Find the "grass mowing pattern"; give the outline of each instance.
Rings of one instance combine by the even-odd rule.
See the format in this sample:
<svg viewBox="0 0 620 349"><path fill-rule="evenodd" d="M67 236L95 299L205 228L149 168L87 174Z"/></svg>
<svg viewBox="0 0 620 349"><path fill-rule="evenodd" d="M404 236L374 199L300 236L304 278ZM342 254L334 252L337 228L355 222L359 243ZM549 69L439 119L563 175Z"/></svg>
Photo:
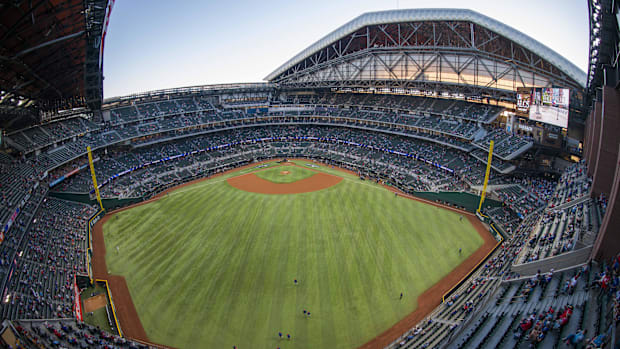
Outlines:
<svg viewBox="0 0 620 349"><path fill-rule="evenodd" d="M104 225L107 264L111 273L125 275L135 305L149 337L153 341L178 347L230 348L234 345L243 348L351 348L367 342L415 309L418 295L445 276L484 242L467 219L460 221L457 213L399 197L379 186L344 173L322 167L324 171L342 176L346 179L330 188L310 193L287 195L269 195L244 192L231 187L220 177L180 189L157 201L119 213ZM291 334L292 340L279 342L277 331ZM303 308L312 311L312 319L306 319L302 313ZM301 282L296 286L292 283L295 277ZM399 293L404 291L404 300L399 300Z"/></svg>
<svg viewBox="0 0 620 349"><path fill-rule="evenodd" d="M290 166L278 166L255 172L255 175L263 179L276 183L292 183L297 181L303 179L313 176L316 172L310 170L305 168L301 168L296 166ZM283 174L282 172L288 172L287 174Z"/></svg>

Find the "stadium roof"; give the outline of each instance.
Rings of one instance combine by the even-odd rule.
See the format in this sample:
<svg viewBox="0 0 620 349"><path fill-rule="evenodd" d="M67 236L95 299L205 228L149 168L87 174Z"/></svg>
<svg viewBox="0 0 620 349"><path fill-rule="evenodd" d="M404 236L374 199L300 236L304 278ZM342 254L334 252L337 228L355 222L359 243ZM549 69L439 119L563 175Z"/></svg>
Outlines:
<svg viewBox="0 0 620 349"><path fill-rule="evenodd" d="M507 38L540 56L555 66L583 87L586 87L586 73L562 56L536 40L521 32L496 20L471 10L465 9L404 9L364 13L330 33L301 52L283 64L265 78L265 80L271 81L295 65L336 41L367 26L394 23L429 21L467 21L479 25Z"/></svg>
<svg viewBox="0 0 620 349"><path fill-rule="evenodd" d="M92 101L100 103L102 96L100 51L104 18L108 0L40 0L36 1L5 1L0 4L0 107L27 107L34 104L43 109L70 107Z"/></svg>

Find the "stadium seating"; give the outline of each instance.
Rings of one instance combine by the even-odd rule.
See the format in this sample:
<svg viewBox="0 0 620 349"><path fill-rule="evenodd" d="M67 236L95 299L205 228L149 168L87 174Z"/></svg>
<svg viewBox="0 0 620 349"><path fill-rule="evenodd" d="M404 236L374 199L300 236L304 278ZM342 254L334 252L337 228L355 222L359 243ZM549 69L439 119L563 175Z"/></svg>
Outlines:
<svg viewBox="0 0 620 349"><path fill-rule="evenodd" d="M5 288L9 301L1 303L2 317L6 319L35 318L62 318L71 317L73 301L72 284L75 273L86 274L85 255L87 245L86 226L87 220L96 212L93 207L46 197L40 204L32 221L25 224L12 238L19 241L15 246L14 256L7 260L12 260L14 272ZM7 244L3 243L0 248L4 250Z"/></svg>
<svg viewBox="0 0 620 349"><path fill-rule="evenodd" d="M430 192L453 191L477 193L484 177L489 139L495 140L495 151L490 178L492 197L504 204L500 207L485 207L484 212L507 239L477 270L446 296L445 302L390 346L394 348L440 347L466 347L523 346L535 339L530 328L516 337L513 330L535 310L538 314L572 304L575 313L561 331L547 333L536 346L555 347L570 333L587 328L589 335L605 333L609 321L609 309L618 301L610 295L598 297L592 287L595 274L606 270L607 266L593 264L590 279L580 278L575 292L567 294L563 286L573 277L574 270L555 272L548 282L533 281L532 275L517 275L511 267L556 257L594 243L608 200L603 196L590 198L590 183L583 162L568 166L558 181L524 175L510 175L515 166L511 160L528 149L532 142L526 138L512 135L489 124L502 109L463 101L412 96L326 93L281 102L269 100L219 102L210 96L194 96L136 103L110 109L110 121L98 125L79 117L34 127L8 134L16 149L29 149L19 159L0 152L0 224L12 223L0 248L0 272L9 301L0 304L3 319L71 317L72 296L68 278L74 272L85 273L85 223L96 210L92 207L51 198L47 195L49 184L69 173L73 174L52 187L52 192L87 193L92 189L90 174L84 167L86 146L93 147L96 168L103 198L147 198L177 184L203 177L255 161L277 157L310 157L349 169L364 177L381 178L408 192ZM45 341L30 324L14 322L13 326L30 328L29 336ZM272 103L271 108L248 110L235 107ZM286 108L287 103L303 106L292 111Z"/></svg>
<svg viewBox="0 0 620 349"><path fill-rule="evenodd" d="M527 278L516 279L502 282L493 300L481 312L498 324L490 329L473 322L456 336L450 347L459 348L466 343L472 347L490 346L515 347L529 343L539 348L558 348L562 342L571 341L571 335L581 331L585 332L585 337L578 343L584 346L595 338L599 340L604 336L608 341L611 337L611 328L617 317L618 298L615 291L617 286L609 286L618 280L618 267L612 267L615 262L611 260L610 264L586 264L573 269L561 272L540 273ZM482 333L477 336L471 336L472 332Z"/></svg>
<svg viewBox="0 0 620 349"><path fill-rule="evenodd" d="M242 140L274 136L297 137L301 136L320 137L329 137L373 146L380 149L387 148L404 153L416 155L432 164L436 163L450 165L453 161L455 156L453 151L448 149L405 138L361 131L354 131L342 128L316 128L308 127L292 128L288 127L280 129L272 127L245 129L210 134L207 142L200 142L200 147L192 147L196 140L201 138L183 138L162 148L158 146L147 148L139 148L132 157L132 162L119 162L119 159L128 158L117 154L110 154L95 164L97 171L104 179L130 168L168 156L172 156L210 147ZM406 161L399 163L403 179L409 177L409 183L414 183L416 178L422 181L428 185L417 188L436 191L458 188L464 191L465 183L454 182L454 176L437 171L426 163L410 163ZM381 151L364 149L355 157L359 160L353 161L351 158L355 153L346 156L360 167L370 165L361 159L375 159L372 166L381 166L383 172L388 168L397 156L391 155L389 160ZM77 192L89 191L89 176L88 172L83 172L60 184L59 188L64 191ZM103 196L119 193L129 193L125 188L109 189L103 188ZM142 180L148 182L144 176L149 172L153 172L156 165L141 171ZM333 149L331 153L347 154L348 150L341 150ZM330 155L323 150L321 154L328 160ZM115 180L114 186L122 185L124 181ZM462 163L453 162L457 166ZM471 174L470 168L466 171ZM59 172L66 171L60 168ZM54 178L59 176L53 173ZM183 171L182 166L178 171ZM477 178L482 178L481 173ZM323 149L320 145L317 149ZM477 170L482 171L481 166Z"/></svg>
<svg viewBox="0 0 620 349"><path fill-rule="evenodd" d="M524 138L506 133L503 129L491 129L482 137L474 141L473 144L478 147L488 152L490 141L494 140L494 155L506 160L511 160L526 151L533 146L533 142Z"/></svg>
<svg viewBox="0 0 620 349"><path fill-rule="evenodd" d="M74 117L28 128L10 133L7 137L9 144L16 144L18 149L26 153L34 151L71 138L75 136L99 129L99 126L81 117Z"/></svg>
<svg viewBox="0 0 620 349"><path fill-rule="evenodd" d="M69 319L47 320L22 320L4 321L2 325L10 330L23 347L28 348L39 348L43 347L48 348L110 348L143 349L158 348L160 346L148 345L110 334L100 329L81 322Z"/></svg>
<svg viewBox="0 0 620 349"><path fill-rule="evenodd" d="M277 105L267 113L259 112L251 114L238 110L222 110L215 108L209 99L195 98L182 98L158 102L142 103L110 109L111 121L103 126L95 125L83 119L76 118L54 123L58 128L40 126L11 134L9 138L22 149L43 148L42 152L31 159L41 171L50 170L83 155L87 146L94 149L145 136L160 136L162 132L176 135L202 131L206 128L233 127L250 123L331 124L361 127L388 133L405 135L468 152L474 150L476 143L469 143L485 132L481 127L464 119L454 118L441 119L435 116L368 110L348 110L333 106L318 106L299 111L278 111ZM512 171L515 167L499 160L494 160L494 169L504 173ZM511 146L504 149L500 148L502 155L513 157L515 151L523 151L517 146ZM514 145L513 140L518 145L523 142L520 138L511 136L505 145ZM473 155L477 161L485 162L479 151ZM271 119L257 120L255 115L263 115ZM36 141L33 141L25 134L29 132ZM421 106L431 103L422 101Z"/></svg>
<svg viewBox="0 0 620 349"><path fill-rule="evenodd" d="M318 97L316 101L310 101L307 103L325 106L369 107L373 108L377 106L381 106L388 109L397 110L405 110L417 114L431 113L441 115L450 116L464 120L477 121L488 123L494 120L502 110L502 108L493 106L457 100L453 100L415 96L368 94L361 94L327 93Z"/></svg>

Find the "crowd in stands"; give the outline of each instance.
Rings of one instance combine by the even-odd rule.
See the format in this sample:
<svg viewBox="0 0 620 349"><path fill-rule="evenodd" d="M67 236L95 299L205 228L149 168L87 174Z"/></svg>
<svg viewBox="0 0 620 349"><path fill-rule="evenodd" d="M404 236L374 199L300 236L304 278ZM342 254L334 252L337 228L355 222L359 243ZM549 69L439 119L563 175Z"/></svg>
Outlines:
<svg viewBox="0 0 620 349"><path fill-rule="evenodd" d="M61 319L57 320L22 320L4 321L2 325L5 330L10 331L13 335L15 343L6 343L11 349L66 348L89 348L108 349L112 348L121 349L141 349L160 348L157 346L144 344L112 334L106 332L98 328L79 321L67 319ZM9 335L5 338L11 338Z"/></svg>
<svg viewBox="0 0 620 349"><path fill-rule="evenodd" d="M70 138L76 135L88 132L99 128L97 125L88 120L81 117L77 117L59 121L57 121L9 133L8 137L23 151L41 148L62 140Z"/></svg>
<svg viewBox="0 0 620 349"><path fill-rule="evenodd" d="M576 247L578 242L582 242L581 246L591 244L602 220L601 205L594 199L589 199L571 206L560 209L550 209L543 213L536 229L532 231L527 245L525 246L521 262L530 262L571 251Z"/></svg>
<svg viewBox="0 0 620 349"><path fill-rule="evenodd" d="M417 140L413 138L396 136L389 134L342 127L290 126L273 126L266 127L247 127L209 133L208 137L200 136L179 138L178 134L162 148L160 143L169 139L164 134L134 143L140 147L129 152L115 153L111 152L101 157L101 161L94 163L101 182L115 174L151 161L193 151L234 142L267 137L307 137L327 138L369 145L376 149L359 149L351 150L354 146L339 144L329 144L330 150L315 141L303 142L308 150L297 149L297 156L305 155L320 157L324 159L350 163L359 167L370 166L381 167L376 173L394 173L389 176L411 186L412 190L429 191L463 191L472 185L480 185L484 177L484 165L477 161L472 161L469 154L431 143ZM140 178L144 184L148 183L147 177L158 180L157 186L162 185L160 178L175 172L193 176L197 174L190 165L207 161L214 163L220 154L215 151L207 154L192 155L193 162L182 166L184 158L166 164L173 164L172 168L155 170L156 166L132 173L130 178ZM247 159L272 157L276 154L286 155L291 146L290 142L244 146L252 153ZM90 189L90 176L86 170L62 183L57 187L61 190L72 192L84 192ZM427 161L413 161L394 154L387 154L379 149L387 149L404 153ZM103 192L105 196L127 193L125 189L109 190L104 187ZM65 166L49 175L54 179L69 171ZM437 163L454 171L454 175L438 168ZM126 181L118 180L114 182L121 185ZM223 154L225 160L232 154ZM496 176L492 172L491 179ZM348 146L348 150L341 149Z"/></svg>
<svg viewBox="0 0 620 349"><path fill-rule="evenodd" d="M620 284L618 255L611 260L600 263L590 262L569 270L559 273L550 272L544 273L539 272L531 277L504 283L498 293L497 301L488 305L484 311L495 315L494 319L498 324L503 321L511 325L506 325L503 333L495 333L496 341L506 347L517 347L524 342L540 348L557 348L563 341L568 347L600 348L612 338L612 333L618 323L618 302L620 298L618 288ZM503 319L510 314L516 315L513 321ZM485 331L485 329L472 328L473 332Z"/></svg>
<svg viewBox="0 0 620 349"><path fill-rule="evenodd" d="M23 203L32 192L41 175L42 175L30 161L18 161L5 154L0 159L0 227L4 225L15 211L23 205Z"/></svg>
<svg viewBox="0 0 620 349"><path fill-rule="evenodd" d="M602 216L598 213L603 207L605 200L592 199L559 209L550 208L552 195L564 187L562 181L557 183L544 179L523 178L516 184L499 189L502 200L517 199L527 195L539 199L543 204L522 219L501 216L495 221L505 224L505 220L512 220L507 238L471 276L457 289L446 295L442 305L419 324L390 345L391 348L433 348L447 345L448 348L480 347L517 347L530 345L541 348L556 348L563 340L572 343L576 340L591 348L600 348L601 338L610 339L610 332L620 320L619 287L620 254L614 260L599 264L592 262L569 271L540 273L525 278L510 271L513 264L529 262L571 251L578 240L584 245L593 243ZM565 225L552 232L547 227L557 216L564 217ZM584 166L582 162L569 167L562 177L563 181ZM585 242L578 233L587 227L595 233ZM574 190L564 201L571 202L583 194ZM504 207L498 210L513 211ZM531 258L536 253L539 257Z"/></svg>
<svg viewBox="0 0 620 349"><path fill-rule="evenodd" d="M288 100L292 103L312 104L332 106L350 106L375 108L379 106L384 109L395 110L405 110L420 114L433 114L450 116L463 119L488 123L494 120L502 110L502 108L494 106L468 102L460 100L415 96L376 94L330 93L326 93L313 96L305 100Z"/></svg>
<svg viewBox="0 0 620 349"><path fill-rule="evenodd" d="M541 178L529 177L514 177L512 181L512 185L505 186L495 191L495 193L503 203L507 206L520 217L524 217L541 208L547 205L547 203L557 184L555 181Z"/></svg>
<svg viewBox="0 0 620 349"><path fill-rule="evenodd" d="M345 163L362 168L367 167L376 168L375 172L400 181L408 182L420 190L429 190L432 184L436 189L451 190L462 190L466 188L465 183L454 179L454 175L437 170L434 165L377 150L386 148L418 156L428 160L432 163L450 163L453 151L412 139L362 131L355 131L343 128L309 127L265 127L232 130L210 134L210 137L187 137L163 145L159 144L137 148L129 152L109 153L94 164L101 182L115 174L151 161L238 141L269 137L320 137L360 143L378 148L376 150L331 142L283 140L236 145L242 149L223 149L191 155L190 161L184 157L179 158L174 161L162 163L132 172L126 181L122 178L116 179L108 186L104 186L102 192L104 196L128 192L128 188L122 188L126 184L137 189L136 183L145 184L155 180L155 186L162 185L161 180L166 176L172 174L173 179L182 173L189 176L196 176L201 164L220 165L232 157L238 157L245 154L244 161L277 156L288 156L292 150L299 156L310 156ZM87 170L82 172L60 183L57 189L72 192L85 192L91 190L90 176ZM58 173L66 173L67 168L61 168ZM52 173L53 178L59 175Z"/></svg>
<svg viewBox="0 0 620 349"><path fill-rule="evenodd" d="M73 296L72 287L74 274L87 274L85 256L87 246L86 225L88 220L95 212L93 207L51 198L44 198L37 209L33 219L21 233L20 241L17 245L17 251L9 261L9 266L14 269L5 286L5 299L0 305L2 317L6 319L29 318L63 318L72 316ZM3 242L0 246L1 251L12 246Z"/></svg>
<svg viewBox="0 0 620 349"><path fill-rule="evenodd" d="M85 164L83 155L87 144L95 149L95 166L103 197L146 197L173 185L235 167L256 160L279 157L311 157L354 170L362 175L382 178L408 191L469 191L483 182L488 141L495 140L495 150L500 158L509 159L528 147L529 140L470 122L492 120L502 109L462 101L399 96L336 94L314 96L298 102L310 106L293 112L279 108L251 111L223 107L210 98L189 97L113 108L108 122L98 125L79 117L9 134L30 149L72 137L55 148L17 159L0 152L0 222L4 224L18 210L0 248L0 275L6 296L0 304L3 319L71 317L73 273L85 273L86 223L96 210L92 207L47 197L48 183ZM559 180L502 174L512 164L497 157L492 164L491 183L498 186L493 195L504 205L484 210L507 237L482 266L449 295L442 304L420 324L403 335L392 347L405 348L434 347L449 343L455 347L516 346L526 342L549 348L564 340L570 343L592 343L606 333L610 322L607 309L614 308L614 321L618 320L618 259L607 265L594 265L579 272L541 273L523 280L509 272L512 264L533 262L565 253L594 241L608 202L604 196L589 199L590 182L583 161L568 167ZM92 188L89 170L85 168L53 187L54 191L85 193ZM43 324L14 323L17 331L27 338L47 341L59 336ZM57 322L55 330L80 343L93 344L74 327L69 333ZM89 334L102 345L133 347L105 334ZM540 308L529 301L553 299ZM141 165L178 155L184 156L146 166ZM116 174L136 168L127 174L114 178ZM131 144L113 145L131 139ZM232 101L228 106L245 105ZM226 144L230 146L201 151ZM380 104L381 110L369 109ZM595 309L593 318L586 314Z"/></svg>
<svg viewBox="0 0 620 349"><path fill-rule="evenodd" d="M441 110L458 110L458 114L486 115L499 113L500 108L461 101L428 98L397 96L382 96L369 100L379 103L383 100L392 98L415 101L422 100L421 104L416 103L403 103L403 109L387 110L383 108L379 111L368 107L351 109L349 104L336 105L312 104L301 109L291 110L284 105L279 109L279 102L274 100L274 107L251 110L223 108L213 97L194 96L133 104L110 109L104 123L96 124L80 117L61 120L11 133L7 138L18 146L19 150L27 155L30 162L34 163L38 171L50 170L83 155L88 145L94 149L145 136L151 137L163 132L182 134L189 132L199 133L205 130L236 126L240 124L293 123L310 123L335 124L368 128L383 132L398 133L469 152L475 149L474 145L484 148L484 139L479 139L488 131L469 119L435 111L433 116L419 112L429 108L415 109L419 105L429 105L443 106ZM496 135L504 135L503 145L507 146L507 152L499 152L500 157L506 155L515 156L510 152L519 150L523 139L509 135L500 129ZM497 158L494 162L494 167L502 172L511 169L510 165ZM365 100L368 95L355 94L353 98ZM315 103L328 97L314 97ZM37 156L34 152L35 148L42 150ZM27 133L40 135L28 138ZM477 139L476 143L470 142Z"/></svg>
<svg viewBox="0 0 620 349"><path fill-rule="evenodd" d="M606 201L603 196L596 198L589 198L582 190L569 190L570 187L588 185L589 181L583 174L585 170L585 164L581 162L570 166L565 171L558 182L554 190L548 189L546 184L540 188L545 187L543 198L548 200L540 202L545 204L544 211L540 213L537 225L531 231L521 254L517 261L519 263L528 263L572 251L580 246L587 246L592 244L602 221ZM575 175L579 175L580 181L575 179Z"/></svg>
<svg viewBox="0 0 620 349"><path fill-rule="evenodd" d="M562 175L559 181L560 185L559 184L551 197L549 197L549 207L552 208L568 203L572 200L580 198L589 195L589 191L591 183L591 179L588 178L586 174L586 169L585 162L581 161L568 167Z"/></svg>
<svg viewBox="0 0 620 349"><path fill-rule="evenodd" d="M520 136L510 134L499 128L486 130L486 134L473 142L474 145L488 152L491 140L494 140L494 149L493 154L503 159L510 160L521 154L532 147L533 143L530 139Z"/></svg>

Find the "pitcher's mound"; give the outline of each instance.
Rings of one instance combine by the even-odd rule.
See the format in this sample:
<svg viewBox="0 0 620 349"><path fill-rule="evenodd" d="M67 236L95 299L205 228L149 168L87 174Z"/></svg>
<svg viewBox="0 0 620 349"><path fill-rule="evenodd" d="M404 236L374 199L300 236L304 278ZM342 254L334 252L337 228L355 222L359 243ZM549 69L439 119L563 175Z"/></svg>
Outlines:
<svg viewBox="0 0 620 349"><path fill-rule="evenodd" d="M105 307L107 303L107 298L104 294L100 294L93 297L86 299L83 301L84 305L84 311L87 312L91 312L103 307Z"/></svg>
<svg viewBox="0 0 620 349"><path fill-rule="evenodd" d="M287 175L291 172L289 171L281 171L280 174L283 175Z"/></svg>
<svg viewBox="0 0 620 349"><path fill-rule="evenodd" d="M252 173L250 173L227 179L227 182L232 186L238 189L254 193L269 194L293 194L311 192L328 188L339 183L344 178L324 173L317 173L310 177L290 183L275 183L261 178ZM289 171L282 171L282 173Z"/></svg>

